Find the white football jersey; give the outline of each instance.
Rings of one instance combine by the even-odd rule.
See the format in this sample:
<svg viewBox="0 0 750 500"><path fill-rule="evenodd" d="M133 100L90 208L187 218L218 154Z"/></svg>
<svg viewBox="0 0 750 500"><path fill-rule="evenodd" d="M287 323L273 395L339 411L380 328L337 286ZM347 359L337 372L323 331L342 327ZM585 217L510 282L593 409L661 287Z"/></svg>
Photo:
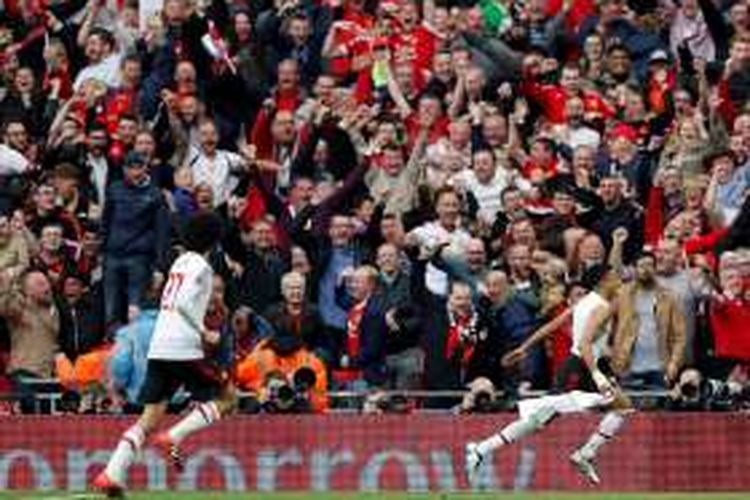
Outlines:
<svg viewBox="0 0 750 500"><path fill-rule="evenodd" d="M170 269L161 299L160 311L156 323L148 354L148 359L175 360L187 360L202 359L204 355L202 344L202 331L204 327L204 321L212 292L213 270L203 256L193 252L186 252L175 261Z"/></svg>
<svg viewBox="0 0 750 500"><path fill-rule="evenodd" d="M600 295L596 292L592 291L579 300L573 308L572 335L572 340L571 353L576 356L581 356L581 346L586 326L595 309L601 306L609 307L609 303ZM601 332L594 344L593 349L594 358L598 359L606 352L608 335L607 337L606 333L610 325L609 321L602 327L606 332Z"/></svg>

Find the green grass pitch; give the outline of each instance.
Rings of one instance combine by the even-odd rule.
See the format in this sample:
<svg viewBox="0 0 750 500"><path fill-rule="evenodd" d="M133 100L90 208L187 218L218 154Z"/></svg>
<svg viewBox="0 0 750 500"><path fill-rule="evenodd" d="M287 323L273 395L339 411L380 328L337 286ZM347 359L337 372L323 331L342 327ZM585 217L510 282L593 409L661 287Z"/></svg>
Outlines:
<svg viewBox="0 0 750 500"><path fill-rule="evenodd" d="M127 499L146 500L238 500L242 499L275 500L480 500L496 499L501 500L708 500L737 500L750 498L750 492L742 493L573 493L539 492L479 494L463 493L438 493L420 494L398 493L266 493L258 492L236 493L183 492L132 492L127 495ZM104 498L100 495L81 493L51 492L47 493L17 492L0 492L0 498L35 500L91 500Z"/></svg>

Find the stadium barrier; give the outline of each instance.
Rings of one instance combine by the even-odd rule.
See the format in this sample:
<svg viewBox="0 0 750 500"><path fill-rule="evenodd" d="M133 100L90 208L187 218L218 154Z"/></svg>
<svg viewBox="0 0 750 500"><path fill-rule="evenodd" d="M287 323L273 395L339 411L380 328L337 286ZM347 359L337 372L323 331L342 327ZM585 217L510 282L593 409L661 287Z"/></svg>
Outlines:
<svg viewBox="0 0 750 500"><path fill-rule="evenodd" d="M58 379L53 378L45 379L28 378L23 381L35 389L33 396L37 413L46 413L61 414L60 405L63 394L63 390ZM415 404L414 410L423 412L422 405L425 401L438 399L449 406L458 405L462 399L469 391L463 390L381 390L377 392L385 398L390 398L395 396L402 397ZM327 392L329 400L333 403L330 411L345 413L358 413L365 400L371 395L373 391L363 390L340 390ZM630 397L637 407L653 408L656 402L662 403L666 401L670 392L666 390L625 390L626 394ZM527 389L518 394L522 399L547 395L548 391ZM18 398L14 395L0 393L0 400L14 401ZM240 400L251 397L250 393L238 391L237 395ZM499 399L503 398L502 393L496 393ZM40 411L45 404L48 411ZM437 411L444 412L447 410L443 409Z"/></svg>
<svg viewBox="0 0 750 500"><path fill-rule="evenodd" d="M466 440L480 438L500 428L515 417L510 413L491 415L445 415L429 414L399 415L243 416L231 418L197 435L186 443L188 458L184 472L178 476L154 449L146 449L139 463L131 470L130 483L134 489L149 489L256 491L298 490L317 491L344 490L353 491L406 490L414 492L472 490L576 490L589 488L568 463L568 454L596 428L597 414L560 417L539 435L499 451L473 484L468 484L463 473L463 445ZM747 467L750 450L750 415L739 413L642 413L633 414L620 436L605 449L600 457L601 489L613 491L691 491L750 490L750 477ZM8 417L0 420L0 489L82 490L104 462L114 444L132 418L104 416L79 416L68 418L46 416Z"/></svg>

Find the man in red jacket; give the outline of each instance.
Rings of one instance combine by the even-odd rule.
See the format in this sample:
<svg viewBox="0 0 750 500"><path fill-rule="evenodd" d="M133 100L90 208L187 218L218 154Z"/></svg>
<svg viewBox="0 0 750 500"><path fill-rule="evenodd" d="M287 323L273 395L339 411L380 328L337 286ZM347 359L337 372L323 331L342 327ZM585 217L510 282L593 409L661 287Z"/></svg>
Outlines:
<svg viewBox="0 0 750 500"><path fill-rule="evenodd" d="M598 93L582 88L581 70L577 63L569 63L564 66L560 77L559 84L543 84L535 80L533 74L525 68L526 76L521 89L527 97L539 104L543 111L545 118L554 124L562 124L566 122L565 104L570 97L577 96L583 100L584 106L584 116L587 120L598 119L608 119L613 117L615 113L613 107L602 98Z"/></svg>
<svg viewBox="0 0 750 500"><path fill-rule="evenodd" d="M711 299L709 307L709 322L714 344L714 355L718 358L730 359L740 361L744 363L750 363L750 310L750 301L748 301L748 292L750 288L747 277L742 275L741 269L727 259L731 257L728 253L723 255L719 273L721 292L714 295Z"/></svg>

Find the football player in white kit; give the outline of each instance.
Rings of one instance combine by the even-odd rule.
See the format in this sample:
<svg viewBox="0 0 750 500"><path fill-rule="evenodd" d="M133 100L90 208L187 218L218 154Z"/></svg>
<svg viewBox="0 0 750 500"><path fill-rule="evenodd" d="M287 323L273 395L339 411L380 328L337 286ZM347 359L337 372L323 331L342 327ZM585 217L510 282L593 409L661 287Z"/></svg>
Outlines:
<svg viewBox="0 0 750 500"><path fill-rule="evenodd" d="M626 413L632 411L630 401L613 380L604 357L613 309L612 304L617 292L617 283L603 266L598 266L585 273L581 284L588 292L566 311L539 329L520 346L503 357L503 364L509 366L522 360L531 347L559 328L572 316L572 331L571 364L579 367L578 387L568 392L524 400L518 403L519 418L488 438L480 442L468 442L465 448L466 470L470 481L479 470L486 457L496 449L515 442L525 436L543 429L554 417L561 414L581 412L597 408L603 408L608 410L596 430L583 445L572 453L569 458L579 471L590 481L597 485L600 481L594 463L598 450L620 430Z"/></svg>
<svg viewBox="0 0 750 500"><path fill-rule="evenodd" d="M204 328L204 320L212 293L213 271L207 260L208 255L221 239L222 220L213 213L199 213L187 221L183 234L183 242L187 251L178 257L172 265L161 299L160 310L149 349L146 376L139 396L145 407L138 421L124 432L105 469L95 479L92 486L112 497L122 496L128 468L136 458L147 439L154 431L166 413L168 402L180 387L187 389L196 405L190 413L165 432L156 436L155 442L177 468L181 467L180 443L188 435L213 423L233 410L233 398L228 398L219 380L212 377L204 365L204 345L215 345L219 340L219 333Z"/></svg>

